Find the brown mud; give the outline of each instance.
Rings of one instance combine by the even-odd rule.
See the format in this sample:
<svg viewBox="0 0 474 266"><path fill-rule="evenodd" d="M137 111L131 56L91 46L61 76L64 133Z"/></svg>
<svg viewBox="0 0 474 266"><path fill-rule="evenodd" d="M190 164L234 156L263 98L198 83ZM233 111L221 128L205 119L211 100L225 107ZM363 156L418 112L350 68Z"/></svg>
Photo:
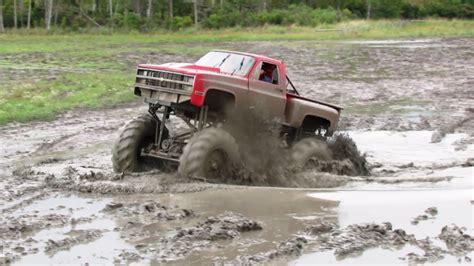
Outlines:
<svg viewBox="0 0 474 266"><path fill-rule="evenodd" d="M229 118L224 127L235 139L238 145L242 160L241 165L237 166L233 175L220 182L225 183L258 186L292 187L299 188L318 188L327 186L321 184L321 179L307 178L302 173L307 172L328 173L333 175L354 176L370 176L370 167L364 155L360 153L355 143L347 134L337 133L326 139L328 145L327 156L333 159L328 161L312 158L304 168L298 167L292 162L290 157L291 149L287 149L292 143L280 137L280 123L254 111L250 110L246 112L230 112ZM338 177L331 177L337 180Z"/></svg>
<svg viewBox="0 0 474 266"><path fill-rule="evenodd" d="M306 247L311 246L313 251L331 251L338 260L342 260L348 257L356 257L361 255L365 251L369 249L378 247L385 249L401 248L405 245L414 245L426 252L422 255L411 253L401 259L406 260L411 264L418 264L428 262L433 263L443 259L445 254L449 254L455 252L454 244L461 250L457 257L463 258L469 252L473 250L474 246L474 238L464 232L456 226L450 227L444 227L438 237L446 242L448 238L452 244L448 248L444 249L433 244L429 237L425 239L416 239L413 234L409 234L402 229L393 229L391 223L387 222L379 224L371 223L353 224L341 229L335 223L320 222L322 223L309 226L296 237L279 243L276 249L271 251L249 256L241 256L237 258L237 264L252 264L272 261L287 256L299 256Z"/></svg>
<svg viewBox="0 0 474 266"><path fill-rule="evenodd" d="M472 87L474 83L473 39L431 39L418 42L407 40L388 42L276 42L222 43L222 47L260 53L284 59L293 82L302 94L345 106L341 123L342 134L328 141L337 161L315 162L313 168L294 171L285 170L285 158L277 156L280 143L268 132L257 138L242 134L247 139L246 152L248 158L253 187L208 183L157 170L145 173L122 175L113 172L110 160L110 148L120 129L129 120L146 110L146 105L136 102L110 109L70 111L49 122L13 123L0 128L0 264L63 263L124 263L227 264L280 263L307 264L315 261L327 263L393 263L412 264L435 263L470 263L473 256L472 196L474 120ZM150 53L123 54L124 64L131 66L149 59ZM2 85L33 71L25 69L17 74L2 72L0 79ZM53 74L46 70L34 73L39 81ZM157 60L178 61L175 57L153 54ZM71 69L62 69L54 74L75 71ZM294 187L298 189L278 188L274 186ZM33 55L40 58L48 55Z"/></svg>

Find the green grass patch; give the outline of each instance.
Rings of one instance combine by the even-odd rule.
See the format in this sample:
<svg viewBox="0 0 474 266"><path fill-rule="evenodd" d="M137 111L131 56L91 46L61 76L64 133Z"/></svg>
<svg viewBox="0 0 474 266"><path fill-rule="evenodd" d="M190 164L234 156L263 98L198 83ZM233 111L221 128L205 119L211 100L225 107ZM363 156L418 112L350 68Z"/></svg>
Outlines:
<svg viewBox="0 0 474 266"><path fill-rule="evenodd" d="M0 124L3 124L14 121L24 122L36 119L46 119L51 118L60 112L74 108L81 107L93 108L111 105L131 100L135 97L130 88L133 82L133 73L119 73L115 74L107 73L96 73L92 74L70 74L51 82L27 83L20 86L13 86L4 88L0 94Z"/></svg>
<svg viewBox="0 0 474 266"><path fill-rule="evenodd" d="M383 20L373 21L357 20L331 25L324 25L319 28L288 26L270 26L255 28L233 28L218 30L205 30L193 28L178 32L158 32L147 34L134 33L103 34L47 34L22 32L16 31L15 33L0 35L0 54L11 53L47 52L88 50L88 51L117 46L158 43L182 43L236 41L262 41L285 40L340 40L363 39L379 39L417 37L461 37L474 36L474 20L429 20L417 21ZM330 28L338 31L320 31L320 28Z"/></svg>

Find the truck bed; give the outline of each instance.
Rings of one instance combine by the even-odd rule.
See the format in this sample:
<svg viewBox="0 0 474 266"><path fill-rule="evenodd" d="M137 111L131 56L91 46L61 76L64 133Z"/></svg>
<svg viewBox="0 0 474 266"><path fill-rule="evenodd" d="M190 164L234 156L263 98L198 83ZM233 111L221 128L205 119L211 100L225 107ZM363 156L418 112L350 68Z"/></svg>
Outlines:
<svg viewBox="0 0 474 266"><path fill-rule="evenodd" d="M336 105L328 103L323 101L315 100L298 95L291 93L287 93L287 97L293 98L297 98L308 101L324 105L337 109L338 111L343 110L343 107Z"/></svg>

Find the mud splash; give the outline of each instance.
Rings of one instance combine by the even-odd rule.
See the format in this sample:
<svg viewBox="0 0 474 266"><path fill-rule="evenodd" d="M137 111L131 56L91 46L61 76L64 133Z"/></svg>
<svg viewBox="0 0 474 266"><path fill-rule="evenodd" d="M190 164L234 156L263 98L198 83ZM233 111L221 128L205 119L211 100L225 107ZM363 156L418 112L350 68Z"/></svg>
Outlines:
<svg viewBox="0 0 474 266"><path fill-rule="evenodd" d="M222 181L237 184L264 186L312 188L321 186L324 182L324 174L321 174L321 178L312 175L313 183L304 172L330 173L334 176L340 175L347 176L366 176L370 175L369 165L364 155L360 153L354 141L346 134L336 134L327 140L329 151L328 157L334 158L329 161L313 159L302 169L293 164L290 158L291 149L288 145L293 144L291 138L281 136L280 130L281 126L278 121L270 119L262 113L252 111L235 113L230 112L229 119L224 126L235 138L238 144L243 163L241 167L236 169L234 178L228 178ZM341 184L343 179L348 180L348 178L341 178L333 177L333 183ZM332 187L336 185L323 186L323 187Z"/></svg>

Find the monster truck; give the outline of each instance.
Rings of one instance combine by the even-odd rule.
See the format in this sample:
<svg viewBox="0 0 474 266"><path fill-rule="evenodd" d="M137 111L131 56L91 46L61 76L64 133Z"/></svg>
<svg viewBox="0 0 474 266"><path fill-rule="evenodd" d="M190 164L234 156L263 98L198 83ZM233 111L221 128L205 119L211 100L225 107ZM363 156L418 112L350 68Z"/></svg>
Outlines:
<svg viewBox="0 0 474 266"><path fill-rule="evenodd" d="M335 105L303 97L298 92L287 75L286 68L282 61L264 56L240 52L216 50L206 54L195 63L169 63L160 65L146 64L138 65L133 93L142 98L149 106L148 113L135 118L125 126L113 148L112 160L115 172L130 172L141 171L153 165L160 167L160 163L177 163L179 174L217 180L233 164L241 163L239 148L235 139L225 126L228 113L238 114L250 109L279 121L281 139L290 150L290 161L296 165L303 165L312 157L329 161L331 155L324 140L335 132L342 108ZM179 117L187 126L184 132L172 133L167 126L170 116Z"/></svg>

